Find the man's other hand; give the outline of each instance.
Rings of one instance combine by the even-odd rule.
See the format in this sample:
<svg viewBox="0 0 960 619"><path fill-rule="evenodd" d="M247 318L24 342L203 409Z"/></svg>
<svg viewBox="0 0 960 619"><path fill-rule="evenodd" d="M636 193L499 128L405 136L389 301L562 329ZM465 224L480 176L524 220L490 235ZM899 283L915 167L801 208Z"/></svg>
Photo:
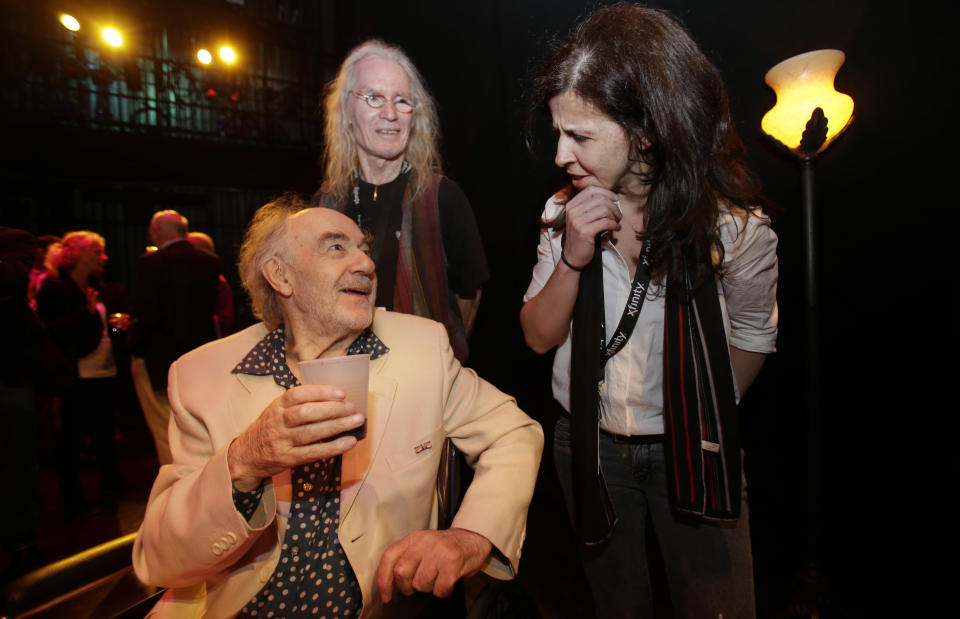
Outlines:
<svg viewBox="0 0 960 619"><path fill-rule="evenodd" d="M384 553L379 564L377 580L381 601L386 604L392 599L394 587L407 596L416 591L430 593L438 597L447 597L451 594L457 581L478 571L492 550L492 543L481 535L465 529L453 528L443 531L423 530L413 532L391 545Z"/></svg>
<svg viewBox="0 0 960 619"><path fill-rule="evenodd" d="M355 404L344 402L344 390L330 385L303 385L286 391L272 402L250 426L230 444L227 456L231 477L237 489L249 491L257 487L263 479L293 467L342 454L354 446L358 440L350 435L327 441L343 432L359 427L364 421L363 415L356 412Z"/></svg>

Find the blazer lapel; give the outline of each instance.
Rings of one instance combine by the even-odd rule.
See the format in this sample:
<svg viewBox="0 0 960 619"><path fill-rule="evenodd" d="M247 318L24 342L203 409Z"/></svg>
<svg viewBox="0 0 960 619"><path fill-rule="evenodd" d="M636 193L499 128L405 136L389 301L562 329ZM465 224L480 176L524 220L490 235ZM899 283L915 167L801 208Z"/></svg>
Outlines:
<svg viewBox="0 0 960 619"><path fill-rule="evenodd" d="M341 523L349 515L361 486L382 444L388 420L392 410L397 387L396 380L381 374L389 353L371 362L368 397L367 437L343 455L341 471Z"/></svg>
<svg viewBox="0 0 960 619"><path fill-rule="evenodd" d="M270 403L284 392L283 388L276 384L272 375L251 375L239 373L234 374L244 391L237 394L237 397L233 403L232 408L236 414L234 418L237 425L238 434L247 428L263 411Z"/></svg>

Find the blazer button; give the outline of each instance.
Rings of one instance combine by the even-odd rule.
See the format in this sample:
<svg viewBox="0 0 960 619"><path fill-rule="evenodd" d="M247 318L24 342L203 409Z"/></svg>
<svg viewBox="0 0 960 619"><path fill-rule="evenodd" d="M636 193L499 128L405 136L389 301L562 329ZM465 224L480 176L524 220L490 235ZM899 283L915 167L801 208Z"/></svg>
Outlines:
<svg viewBox="0 0 960 619"><path fill-rule="evenodd" d="M211 546L211 550L215 556L220 556L222 555L224 550L223 549L219 544L215 543Z"/></svg>
<svg viewBox="0 0 960 619"><path fill-rule="evenodd" d="M309 482L307 482L303 484L303 490L307 492L309 492L313 490L313 484Z"/></svg>

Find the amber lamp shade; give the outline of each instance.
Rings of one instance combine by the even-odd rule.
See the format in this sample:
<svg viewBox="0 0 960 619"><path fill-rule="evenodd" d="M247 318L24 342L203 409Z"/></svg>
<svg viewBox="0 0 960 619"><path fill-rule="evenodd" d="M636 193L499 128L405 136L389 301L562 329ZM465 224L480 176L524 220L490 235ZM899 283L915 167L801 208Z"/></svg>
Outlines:
<svg viewBox="0 0 960 619"><path fill-rule="evenodd" d="M853 115L854 103L852 97L834 90L834 79L845 58L845 54L839 50L826 49L804 53L785 60L770 69L765 76L765 82L776 92L777 104L765 114L761 121L762 130L799 156L812 156L826 148L848 125ZM826 120L826 137L821 144L814 144L813 153L810 148L800 149L804 131L814 115L815 108L820 108Z"/></svg>
<svg viewBox="0 0 960 619"><path fill-rule="evenodd" d="M763 116L761 126L765 133L798 158L802 174L802 193L805 319L805 386L804 397L806 413L806 541L807 563L800 577L811 594L800 594L801 608L812 610L817 617L820 601L817 592L824 586L820 568L821 530L821 459L820 440L821 432L818 323L814 193L814 171L816 158L851 122L854 106L853 98L834 89L834 79L846 56L839 50L826 49L804 53L781 62L767 72L765 82L776 92L777 104Z"/></svg>

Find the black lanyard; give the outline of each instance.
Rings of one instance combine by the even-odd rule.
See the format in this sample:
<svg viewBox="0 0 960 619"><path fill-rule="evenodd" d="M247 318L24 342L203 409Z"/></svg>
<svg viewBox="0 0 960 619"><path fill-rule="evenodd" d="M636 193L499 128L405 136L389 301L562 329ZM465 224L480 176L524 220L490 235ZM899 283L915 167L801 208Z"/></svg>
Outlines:
<svg viewBox="0 0 960 619"><path fill-rule="evenodd" d="M644 241L628 299L616 330L608 346L603 340L605 336L605 325L601 322L601 343L602 357L600 367L601 381L604 365L609 359L620 351L629 339L634 329L645 298L650 279L650 241Z"/></svg>

